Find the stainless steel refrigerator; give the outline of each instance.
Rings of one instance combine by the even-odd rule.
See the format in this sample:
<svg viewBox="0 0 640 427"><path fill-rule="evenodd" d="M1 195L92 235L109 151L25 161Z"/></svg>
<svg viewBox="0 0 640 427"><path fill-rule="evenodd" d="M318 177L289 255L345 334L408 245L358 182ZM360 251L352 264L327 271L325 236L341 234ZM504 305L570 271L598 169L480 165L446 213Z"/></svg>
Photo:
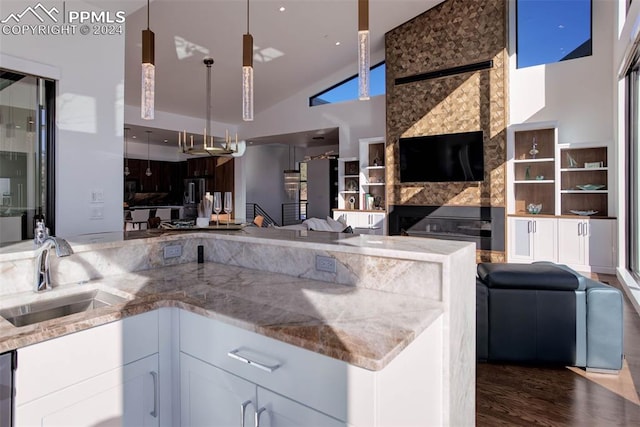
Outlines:
<svg viewBox="0 0 640 427"><path fill-rule="evenodd" d="M197 207L199 203L203 198L205 194L205 178L190 178L184 180L184 195L183 199L184 213L184 218L189 220L197 218Z"/></svg>

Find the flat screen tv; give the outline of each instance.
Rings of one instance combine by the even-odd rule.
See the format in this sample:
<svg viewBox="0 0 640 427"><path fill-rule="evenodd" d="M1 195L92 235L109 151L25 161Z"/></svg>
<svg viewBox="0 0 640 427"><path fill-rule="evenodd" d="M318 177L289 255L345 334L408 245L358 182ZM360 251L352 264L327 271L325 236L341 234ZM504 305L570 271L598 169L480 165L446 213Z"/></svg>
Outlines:
<svg viewBox="0 0 640 427"><path fill-rule="evenodd" d="M484 181L483 131L404 138L399 139L400 182L451 182Z"/></svg>

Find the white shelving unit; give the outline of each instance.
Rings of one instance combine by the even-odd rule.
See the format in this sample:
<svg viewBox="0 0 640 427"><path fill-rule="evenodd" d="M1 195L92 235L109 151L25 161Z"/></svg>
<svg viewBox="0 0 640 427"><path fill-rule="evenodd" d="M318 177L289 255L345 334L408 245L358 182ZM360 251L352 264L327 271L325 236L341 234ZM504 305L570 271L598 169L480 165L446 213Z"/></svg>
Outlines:
<svg viewBox="0 0 640 427"><path fill-rule="evenodd" d="M507 252L509 262L530 262L544 260L565 264L579 271L590 272L615 273L615 219L611 215L614 209L611 192L613 174L610 169L609 143L558 143L558 123L546 122L514 126L508 130L507 206L509 238ZM528 204L543 204L542 211L539 215L527 213ZM590 185L603 187L595 189L581 189Z"/></svg>
<svg viewBox="0 0 640 427"><path fill-rule="evenodd" d="M386 182L385 141L383 137L360 139L359 158L345 158L339 159L339 186L338 209L334 211L334 220L344 216L348 225L353 228L355 233L386 234ZM373 206L367 206L367 194L372 196ZM357 183L357 190L352 190L353 183ZM357 164L356 173L352 173L355 164Z"/></svg>

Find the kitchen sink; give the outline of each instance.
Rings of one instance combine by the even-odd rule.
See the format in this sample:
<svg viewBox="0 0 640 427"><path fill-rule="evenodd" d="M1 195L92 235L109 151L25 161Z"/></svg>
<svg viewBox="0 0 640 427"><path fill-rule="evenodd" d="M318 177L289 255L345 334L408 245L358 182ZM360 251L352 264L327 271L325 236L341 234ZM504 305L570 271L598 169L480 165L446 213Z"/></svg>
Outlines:
<svg viewBox="0 0 640 427"><path fill-rule="evenodd" d="M39 301L18 306L0 309L0 316L4 318L15 326L19 327L58 318L77 313L89 311L97 308L119 304L127 301L127 298L122 297L100 290L93 290L80 293L76 293L44 301Z"/></svg>

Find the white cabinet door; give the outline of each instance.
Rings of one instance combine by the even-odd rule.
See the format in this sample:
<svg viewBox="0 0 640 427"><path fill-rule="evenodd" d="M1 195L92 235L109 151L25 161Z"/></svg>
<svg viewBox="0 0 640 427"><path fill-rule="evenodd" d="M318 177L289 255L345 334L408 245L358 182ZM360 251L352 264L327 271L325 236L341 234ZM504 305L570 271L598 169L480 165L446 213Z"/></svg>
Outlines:
<svg viewBox="0 0 640 427"><path fill-rule="evenodd" d="M581 219L559 218L558 223L558 261L580 271L596 271L613 274L615 266L615 252L614 248L615 230L615 219Z"/></svg>
<svg viewBox="0 0 640 427"><path fill-rule="evenodd" d="M349 425L315 410L262 388L258 386L258 398L259 412L256 416L260 426L269 427L296 427L305 426L328 427L343 427Z"/></svg>
<svg viewBox="0 0 640 427"><path fill-rule="evenodd" d="M534 239L533 243L534 249L533 253L535 261L548 261L555 262L557 259L557 220L554 218L535 218L533 221L533 231Z"/></svg>
<svg viewBox="0 0 640 427"><path fill-rule="evenodd" d="M611 219L590 219L587 223L587 229L585 235L585 260L587 264L599 271L606 272L601 269L611 269L612 274L615 267L615 220Z"/></svg>
<svg viewBox="0 0 640 427"><path fill-rule="evenodd" d="M253 416L255 412L255 404L256 385L181 352L180 357L181 383L181 426L186 427L218 427L253 425ZM241 407L243 403L248 401L253 403L246 405L244 424L241 418Z"/></svg>
<svg viewBox="0 0 640 427"><path fill-rule="evenodd" d="M528 218L521 218L511 217L508 219L509 227L509 261L512 262L519 262L517 261L529 262L533 260L533 222Z"/></svg>
<svg viewBox="0 0 640 427"><path fill-rule="evenodd" d="M512 217L508 218L509 228L509 262L529 262L541 260L555 262L557 257L556 239L557 233L557 222L555 218Z"/></svg>
<svg viewBox="0 0 640 427"><path fill-rule="evenodd" d="M16 408L16 426L102 426L159 426L158 387L151 373L158 371L158 355L152 355L136 362L120 367L47 395Z"/></svg>
<svg viewBox="0 0 640 427"><path fill-rule="evenodd" d="M560 218L558 221L558 262L563 264L580 265L585 265L585 241L584 234L586 230L586 221L580 219Z"/></svg>

